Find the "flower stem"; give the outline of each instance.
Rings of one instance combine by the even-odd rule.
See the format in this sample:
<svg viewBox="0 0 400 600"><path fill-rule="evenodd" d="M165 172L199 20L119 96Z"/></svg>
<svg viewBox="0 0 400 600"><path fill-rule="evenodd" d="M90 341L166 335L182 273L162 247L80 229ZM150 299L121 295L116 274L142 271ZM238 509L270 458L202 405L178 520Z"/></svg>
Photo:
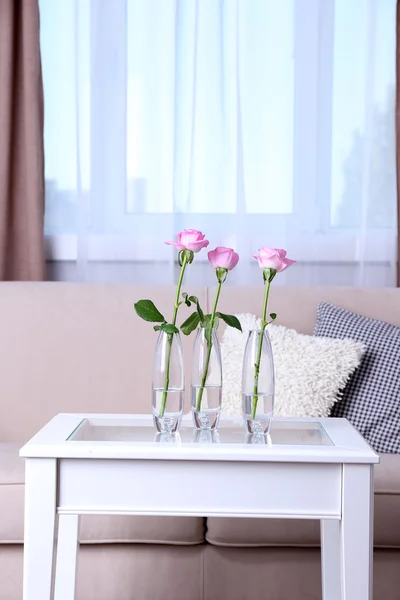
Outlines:
<svg viewBox="0 0 400 600"><path fill-rule="evenodd" d="M164 387L163 391L159 416L162 417L164 416L166 406L169 384L169 378L172 342L174 334L172 333L168 335L166 358L166 367L165 372ZM174 326L176 326L176 322L179 305L180 305L179 300L182 283L184 274L188 261L186 253L183 253L182 263L176 291L172 324Z"/></svg>
<svg viewBox="0 0 400 600"><path fill-rule="evenodd" d="M211 355L212 347L212 337L213 327L215 319L215 315L220 294L221 291L222 281L218 281L218 286L214 303L213 309L211 314L210 323L210 334L207 340L207 352L205 364L200 388L199 389L196 404L196 411L199 412L201 408L201 404L205 385L208 373L210 359Z"/></svg>
<svg viewBox="0 0 400 600"><path fill-rule="evenodd" d="M269 292L271 281L269 277L265 284L265 289L263 309L262 316L261 331L259 333L258 348L257 357L254 367L255 365L254 385L252 402L251 419L254 420L256 415L258 399L258 386L260 366L262 349L263 340L263 336L265 329L267 325L266 315Z"/></svg>

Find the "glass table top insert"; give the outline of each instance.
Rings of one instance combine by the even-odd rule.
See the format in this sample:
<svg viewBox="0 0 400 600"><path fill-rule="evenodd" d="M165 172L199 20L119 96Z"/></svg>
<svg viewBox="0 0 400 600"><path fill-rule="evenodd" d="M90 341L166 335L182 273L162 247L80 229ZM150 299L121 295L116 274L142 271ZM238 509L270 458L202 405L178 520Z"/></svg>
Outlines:
<svg viewBox="0 0 400 600"><path fill-rule="evenodd" d="M109 442L142 444L165 443L172 443L176 442L181 444L206 443L234 444L261 443L279 445L324 446L333 446L332 441L321 423L312 421L273 421L269 436L250 436L245 432L240 420L221 419L217 432L199 431L194 429L191 420L183 420L178 434L157 434L150 419L120 418L84 418L66 441L75 442Z"/></svg>

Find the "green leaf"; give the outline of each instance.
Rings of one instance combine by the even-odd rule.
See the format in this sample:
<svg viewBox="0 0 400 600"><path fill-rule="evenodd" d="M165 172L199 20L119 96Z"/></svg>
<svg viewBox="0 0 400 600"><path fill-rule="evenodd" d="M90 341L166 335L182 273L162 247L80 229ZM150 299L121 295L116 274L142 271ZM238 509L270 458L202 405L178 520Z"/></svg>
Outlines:
<svg viewBox="0 0 400 600"><path fill-rule="evenodd" d="M202 326L205 330L205 337L208 344L212 343L212 339L211 318L211 314L208 314L204 316L204 320L202 324ZM219 322L218 313L216 313L214 318L213 329L218 329L219 325Z"/></svg>
<svg viewBox="0 0 400 600"><path fill-rule="evenodd" d="M272 313L269 315L272 321L273 321L277 318L277 314L276 313Z"/></svg>
<svg viewBox="0 0 400 600"><path fill-rule="evenodd" d="M217 315L217 313L214 319L214 321L213 328L217 330L219 326L219 319Z"/></svg>
<svg viewBox="0 0 400 600"><path fill-rule="evenodd" d="M184 302L189 308L191 305L191 303L188 297L188 295L185 291L184 293L183 291L182 296L184 298Z"/></svg>
<svg viewBox="0 0 400 600"><path fill-rule="evenodd" d="M161 323L165 322L165 318L163 316L158 310L152 301L148 300L141 300L134 304L135 310L139 317L147 321L152 322L161 322Z"/></svg>
<svg viewBox="0 0 400 600"><path fill-rule="evenodd" d="M204 332L205 338L209 346L212 342L212 330L210 324L211 326L211 314L207 314L204 318L202 325L205 331Z"/></svg>
<svg viewBox="0 0 400 600"><path fill-rule="evenodd" d="M196 329L199 324L200 321L199 316L197 311L191 314L182 324L180 328L182 332L185 335L190 335L190 333Z"/></svg>
<svg viewBox="0 0 400 600"><path fill-rule="evenodd" d="M195 296L191 296L187 299L192 302L196 304L197 308L197 313L198 311L200 323L203 323L204 319L204 314L200 306L200 304L198 298Z"/></svg>
<svg viewBox="0 0 400 600"><path fill-rule="evenodd" d="M208 315L204 315L204 318L202 323L202 327L206 329L206 328L210 328L211 322L211 314L206 314ZM213 326L214 329L218 329L219 325L219 319L218 317L219 313L215 313L214 321Z"/></svg>
<svg viewBox="0 0 400 600"><path fill-rule="evenodd" d="M203 315L203 319L202 326L204 328L206 328L210 326L211 314L205 314L207 315Z"/></svg>
<svg viewBox="0 0 400 600"><path fill-rule="evenodd" d="M235 328L241 331L242 331L241 325L239 320L236 316L223 314L219 312L215 314L222 319L228 326Z"/></svg>
<svg viewBox="0 0 400 600"><path fill-rule="evenodd" d="M158 331L161 330L161 325L157 325L153 327L154 331Z"/></svg>
<svg viewBox="0 0 400 600"><path fill-rule="evenodd" d="M168 334L180 333L177 327L173 325L168 323L165 323L160 326L160 329Z"/></svg>

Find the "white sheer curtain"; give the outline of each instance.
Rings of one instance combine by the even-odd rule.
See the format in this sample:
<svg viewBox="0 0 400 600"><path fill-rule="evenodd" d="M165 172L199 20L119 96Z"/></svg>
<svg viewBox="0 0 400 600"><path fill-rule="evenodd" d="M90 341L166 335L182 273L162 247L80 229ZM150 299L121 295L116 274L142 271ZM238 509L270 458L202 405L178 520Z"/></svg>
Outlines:
<svg viewBox="0 0 400 600"><path fill-rule="evenodd" d="M168 283L174 281L176 253L163 243L185 227L199 229L206 233L212 247L224 245L236 248L242 260L229 281L241 284L260 282L256 261L250 257L260 245L283 247L298 264L279 278L282 284L394 285L396 277L396 205L394 111L395 78L395 0L162 0L40 0L42 57L45 93L46 206L46 237L50 279ZM215 281L202 252L188 275L201 285Z"/></svg>

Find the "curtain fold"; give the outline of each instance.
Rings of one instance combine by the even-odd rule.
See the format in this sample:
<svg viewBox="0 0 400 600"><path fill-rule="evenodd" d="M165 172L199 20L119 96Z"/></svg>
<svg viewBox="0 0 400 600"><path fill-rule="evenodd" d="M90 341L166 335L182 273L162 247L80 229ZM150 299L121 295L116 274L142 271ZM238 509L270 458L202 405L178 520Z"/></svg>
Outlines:
<svg viewBox="0 0 400 600"><path fill-rule="evenodd" d="M40 46L39 8L37 0L0 0L0 222L0 280L42 280L45 275L44 244L43 226L44 220L44 199L43 98Z"/></svg>
<svg viewBox="0 0 400 600"><path fill-rule="evenodd" d="M397 258L397 284L400 288L400 0L397 0L396 13L396 106L395 112L396 130L396 164L397 186L397 200L398 230L397 243L398 247Z"/></svg>

